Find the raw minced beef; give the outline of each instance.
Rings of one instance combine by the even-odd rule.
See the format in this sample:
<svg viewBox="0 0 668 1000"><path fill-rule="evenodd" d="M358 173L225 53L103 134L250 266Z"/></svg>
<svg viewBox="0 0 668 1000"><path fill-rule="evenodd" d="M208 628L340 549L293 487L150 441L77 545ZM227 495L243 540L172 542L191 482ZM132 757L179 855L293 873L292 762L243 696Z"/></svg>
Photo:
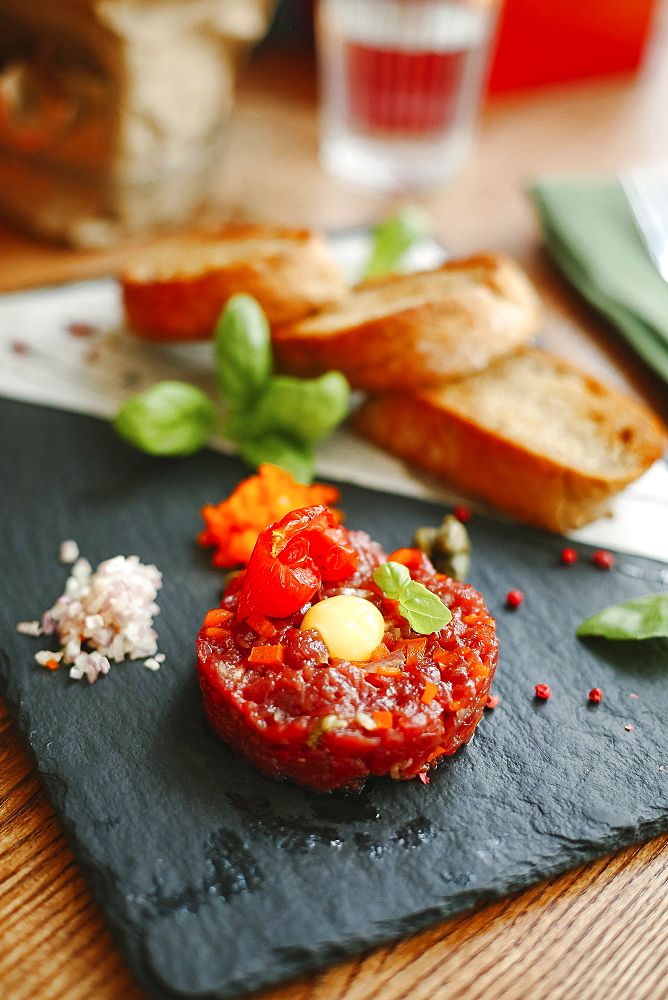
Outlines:
<svg viewBox="0 0 668 1000"><path fill-rule="evenodd" d="M214 628L203 626L198 637L198 669L206 713L215 732L262 770L275 778L288 778L321 791L342 788L358 790L369 775L389 775L397 780L423 776L432 766L470 740L485 708L498 654L494 623L480 594L474 588L437 573L426 557L416 552L410 575L442 599L452 613L452 622L430 636L418 635L398 612L398 603L387 598L373 580L373 570L389 557L362 532L349 532L349 539L359 553L358 568L352 577L321 589L297 614L285 619L266 618L252 625L235 617L243 573L232 582L220 606L232 614ZM386 621L381 658L362 663L332 658L318 633L298 627L311 604L341 593L354 593L375 603ZM281 663L256 663L248 658L254 646L281 645Z"/></svg>

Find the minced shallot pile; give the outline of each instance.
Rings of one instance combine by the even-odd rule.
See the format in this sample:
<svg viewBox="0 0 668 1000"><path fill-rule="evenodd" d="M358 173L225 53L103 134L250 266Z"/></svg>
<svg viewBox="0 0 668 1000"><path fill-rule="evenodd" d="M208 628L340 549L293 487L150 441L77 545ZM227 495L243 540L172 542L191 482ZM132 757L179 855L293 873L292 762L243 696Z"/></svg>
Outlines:
<svg viewBox="0 0 668 1000"><path fill-rule="evenodd" d="M38 663L53 670L62 663L71 664L69 677L78 680L84 677L91 683L110 670L111 661L119 662L125 659L145 659L145 666L156 671L164 660L164 654L157 653L157 635L153 627L153 618L160 612L155 600L162 583L162 574L155 566L141 564L137 556L117 556L101 563L94 573L88 560L80 557L76 542L69 540L60 545L61 562L74 563L63 593L52 607L43 614L41 621L22 622L17 627L20 632L33 636L57 634L61 647L60 651L42 650L34 655Z"/></svg>

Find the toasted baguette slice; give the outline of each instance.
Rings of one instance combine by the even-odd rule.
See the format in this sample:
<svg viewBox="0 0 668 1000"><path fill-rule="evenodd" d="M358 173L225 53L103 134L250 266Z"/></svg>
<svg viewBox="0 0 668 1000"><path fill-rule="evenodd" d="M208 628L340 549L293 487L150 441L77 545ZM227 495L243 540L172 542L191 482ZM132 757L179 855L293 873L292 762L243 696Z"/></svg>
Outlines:
<svg viewBox="0 0 668 1000"><path fill-rule="evenodd" d="M440 475L455 487L529 523L560 533L574 529L605 513L610 496L641 475L664 452L667 442L665 429L646 407L607 387L568 364L539 350L530 348L495 363L485 371L437 389L412 393L393 393L371 400L360 409L355 422L360 433L401 457Z"/></svg>
<svg viewBox="0 0 668 1000"><path fill-rule="evenodd" d="M153 340L189 340L210 338L223 306L233 294L242 292L254 296L265 311L270 324L283 323L301 318L342 297L347 290L346 282L325 239L317 233L306 230L271 229L257 226L233 227L220 233L170 239L144 251L120 278L128 326L138 335Z"/></svg>
<svg viewBox="0 0 668 1000"><path fill-rule="evenodd" d="M336 368L344 373L355 388L375 390L429 386L485 368L491 361L518 348L533 336L538 326L541 312L538 298L524 273L509 259L495 254L448 262L435 270L391 277L362 284L340 303L298 323L276 329L273 333L274 352L279 365L288 373L311 376Z"/></svg>

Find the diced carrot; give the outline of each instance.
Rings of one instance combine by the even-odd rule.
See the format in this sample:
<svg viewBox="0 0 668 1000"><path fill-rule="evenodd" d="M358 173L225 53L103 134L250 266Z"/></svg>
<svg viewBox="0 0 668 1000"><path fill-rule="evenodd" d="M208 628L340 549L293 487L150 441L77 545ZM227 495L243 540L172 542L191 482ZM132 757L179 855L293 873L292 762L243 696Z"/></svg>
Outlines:
<svg viewBox="0 0 668 1000"><path fill-rule="evenodd" d="M439 756L445 753L445 747L439 746L427 759L428 763L432 761Z"/></svg>
<svg viewBox="0 0 668 1000"><path fill-rule="evenodd" d="M206 628L205 635L207 638L221 640L225 639L229 635L229 631L219 626L212 626Z"/></svg>
<svg viewBox="0 0 668 1000"><path fill-rule="evenodd" d="M386 645L382 641L372 652L369 657L369 661L373 662L384 659L388 656L390 651Z"/></svg>
<svg viewBox="0 0 668 1000"><path fill-rule="evenodd" d="M275 626L265 617L261 615L256 615L248 618L247 623L257 634L264 638L271 638L276 634L277 630Z"/></svg>
<svg viewBox="0 0 668 1000"><path fill-rule="evenodd" d="M432 655L433 660L437 663L442 664L447 664L458 658L459 654L456 650L450 651L452 650L435 649Z"/></svg>
<svg viewBox="0 0 668 1000"><path fill-rule="evenodd" d="M387 729L391 728L393 724L393 717L391 712L387 711L377 711L372 713L372 717L378 728Z"/></svg>
<svg viewBox="0 0 668 1000"><path fill-rule="evenodd" d="M219 608L208 611L203 622L204 626L217 626L233 617L233 613L225 609Z"/></svg>
<svg viewBox="0 0 668 1000"><path fill-rule="evenodd" d="M48 669L53 670L57 669L60 665L60 661L55 659L48 659L45 664Z"/></svg>
<svg viewBox="0 0 668 1000"><path fill-rule="evenodd" d="M280 644L272 645L258 645L252 648L248 657L249 662L269 665L283 663L284 647Z"/></svg>
<svg viewBox="0 0 668 1000"><path fill-rule="evenodd" d="M403 672L401 668L397 666L384 665L376 666L376 673L380 676L385 676L389 677L401 675Z"/></svg>
<svg viewBox="0 0 668 1000"><path fill-rule="evenodd" d="M421 639L412 639L408 640L405 647L406 657L406 662L408 666L415 666L417 663L420 656L424 654L427 642L426 638Z"/></svg>
<svg viewBox="0 0 668 1000"><path fill-rule="evenodd" d="M438 686L430 681L426 681L425 688L421 700L422 704L428 705L432 702L438 692Z"/></svg>

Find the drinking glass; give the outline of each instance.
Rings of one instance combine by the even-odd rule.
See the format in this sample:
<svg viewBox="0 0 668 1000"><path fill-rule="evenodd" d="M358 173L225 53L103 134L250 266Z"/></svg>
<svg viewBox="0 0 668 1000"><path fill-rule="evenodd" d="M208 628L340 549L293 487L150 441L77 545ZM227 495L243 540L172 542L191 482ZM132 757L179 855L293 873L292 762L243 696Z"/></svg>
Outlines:
<svg viewBox="0 0 668 1000"><path fill-rule="evenodd" d="M356 185L387 192L426 188L447 181L461 168L467 157L473 140L490 45L498 8L497 0L319 0L316 21L321 93L320 159L330 172Z"/></svg>

